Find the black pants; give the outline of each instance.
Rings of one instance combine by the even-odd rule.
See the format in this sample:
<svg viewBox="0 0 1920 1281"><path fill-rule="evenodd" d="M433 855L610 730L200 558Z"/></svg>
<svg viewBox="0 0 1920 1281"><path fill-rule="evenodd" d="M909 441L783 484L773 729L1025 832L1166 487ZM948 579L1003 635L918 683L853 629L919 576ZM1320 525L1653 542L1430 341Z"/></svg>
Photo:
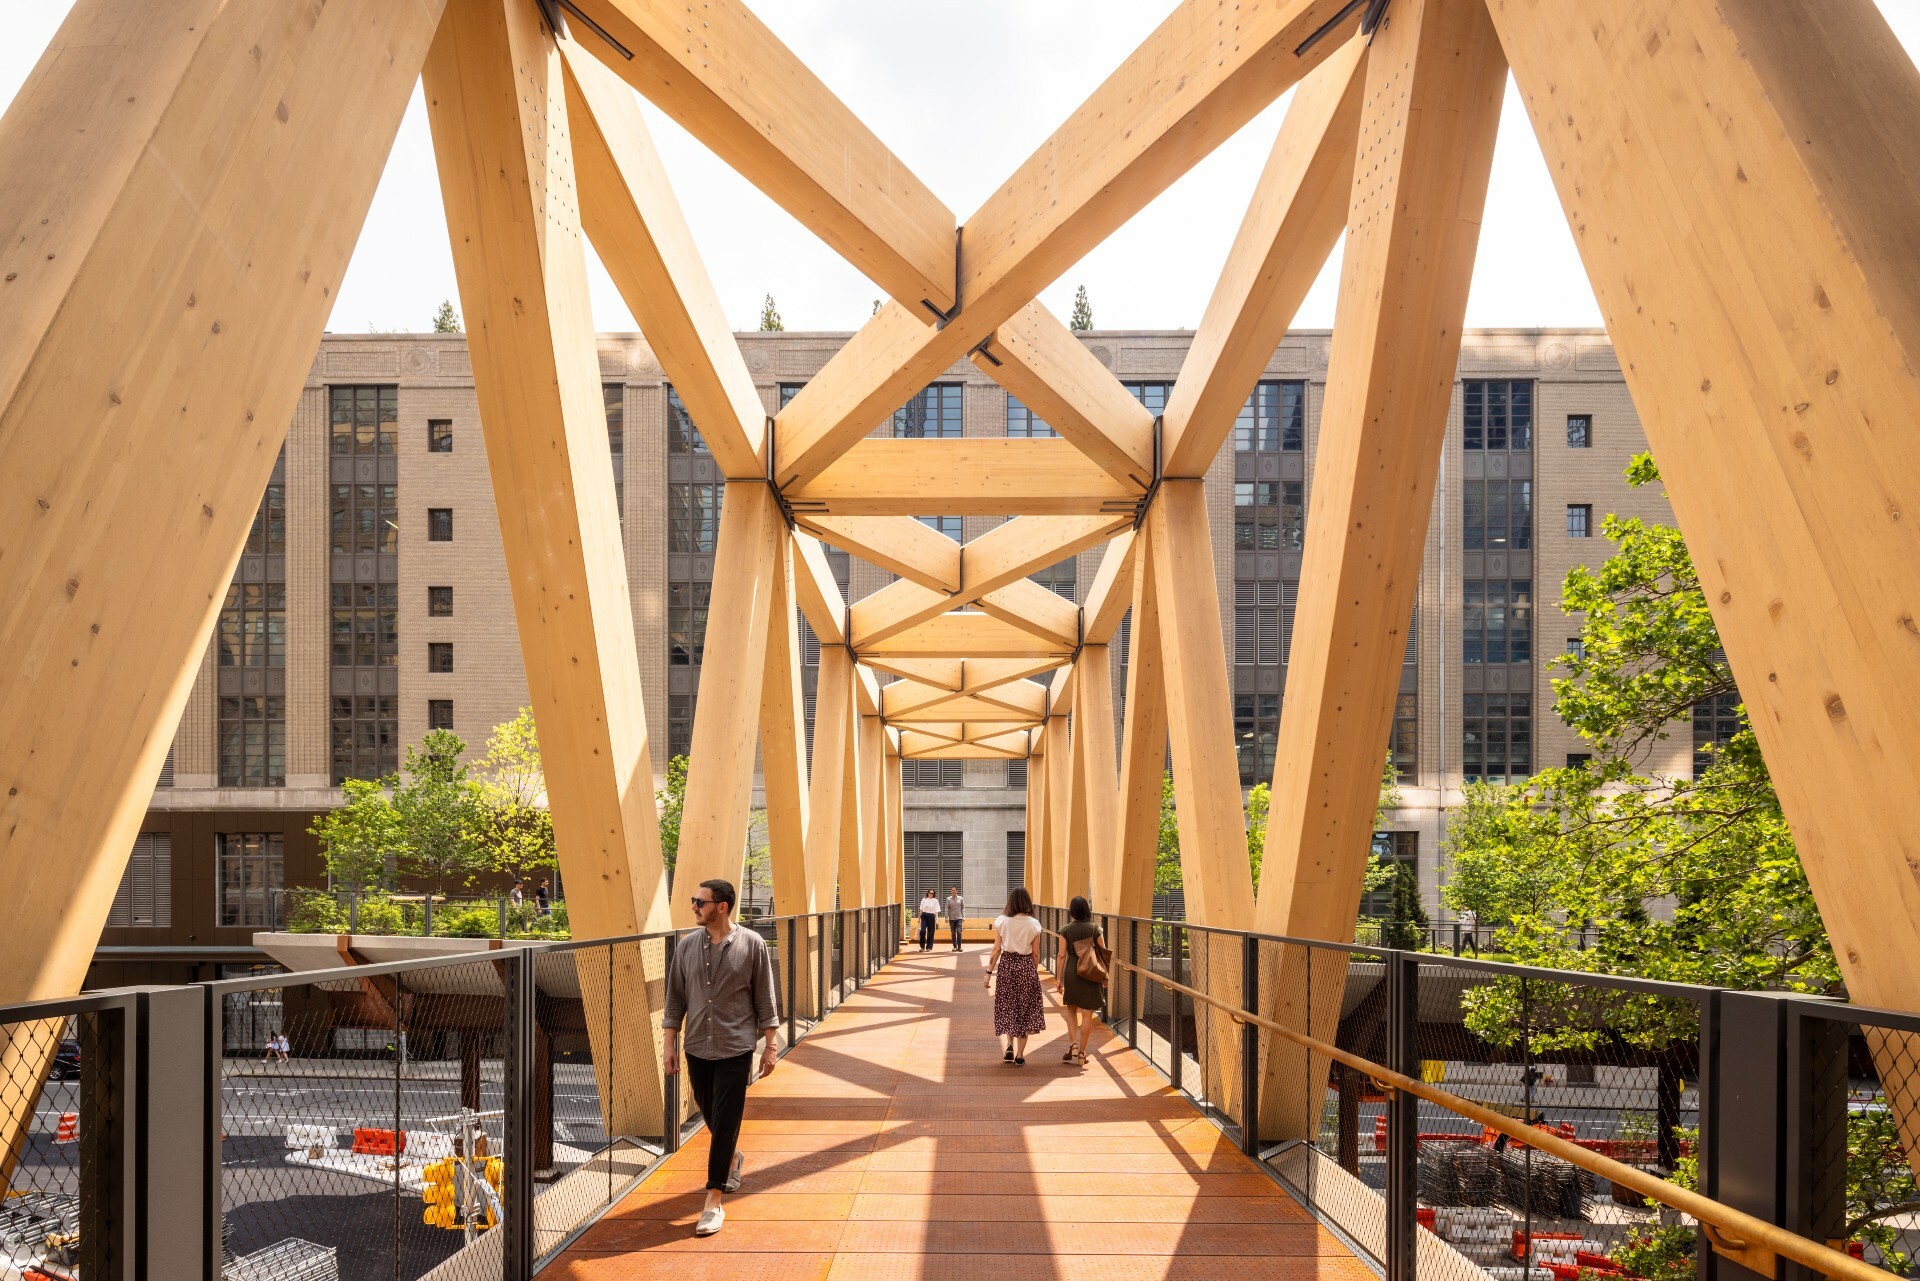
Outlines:
<svg viewBox="0 0 1920 1281"><path fill-rule="evenodd" d="M737 1147L754 1059L754 1051L720 1059L705 1059L689 1054L683 1056L695 1101L707 1124L711 1137L706 1188L723 1191Z"/></svg>
<svg viewBox="0 0 1920 1281"><path fill-rule="evenodd" d="M954 950L961 950L961 936L964 923L963 919L950 919L949 923L951 936L951 942Z"/></svg>
<svg viewBox="0 0 1920 1281"><path fill-rule="evenodd" d="M930 950L933 944L936 918L935 914L922 912L920 916L920 929L919 944L922 951Z"/></svg>

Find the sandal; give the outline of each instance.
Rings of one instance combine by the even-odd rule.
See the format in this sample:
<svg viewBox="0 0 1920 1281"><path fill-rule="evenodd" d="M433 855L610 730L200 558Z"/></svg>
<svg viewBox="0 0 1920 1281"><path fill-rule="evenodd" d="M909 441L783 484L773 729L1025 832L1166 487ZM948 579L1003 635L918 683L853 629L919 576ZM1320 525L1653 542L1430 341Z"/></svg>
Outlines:
<svg viewBox="0 0 1920 1281"><path fill-rule="evenodd" d="M1014 1053L1012 1047L1008 1046L1004 1050L1003 1062L1010 1063L1014 1062Z"/></svg>
<svg viewBox="0 0 1920 1281"><path fill-rule="evenodd" d="M1062 1063L1072 1063L1075 1057L1075 1051L1073 1047L1069 1046L1062 1059Z"/></svg>

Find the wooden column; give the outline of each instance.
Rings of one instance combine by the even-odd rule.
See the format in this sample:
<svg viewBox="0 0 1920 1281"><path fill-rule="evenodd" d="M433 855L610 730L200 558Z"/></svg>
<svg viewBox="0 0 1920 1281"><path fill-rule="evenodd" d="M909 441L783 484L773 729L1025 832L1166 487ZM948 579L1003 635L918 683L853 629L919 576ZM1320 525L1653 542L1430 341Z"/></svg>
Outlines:
<svg viewBox="0 0 1920 1281"><path fill-rule="evenodd" d="M1075 896L1092 897L1090 865L1092 851L1088 831L1089 813L1087 749L1088 727L1080 712L1081 695L1085 682L1077 673L1068 702L1074 709L1070 716L1071 730L1066 805L1066 846L1064 860L1060 863L1061 879L1053 900L1064 907Z"/></svg>
<svg viewBox="0 0 1920 1281"><path fill-rule="evenodd" d="M860 766L862 773L862 799L864 806L864 837L863 862L866 867L867 905L876 906L889 902L891 889L886 856L888 835L885 781L887 773L885 728L878 715L861 715L859 728Z"/></svg>
<svg viewBox="0 0 1920 1281"><path fill-rule="evenodd" d="M1074 792L1072 785L1072 755L1069 734L1068 708L1059 706L1046 723L1049 746L1047 754L1047 816L1048 840L1039 868L1042 895L1035 893L1035 904L1064 905L1062 898L1067 882L1071 809Z"/></svg>
<svg viewBox="0 0 1920 1281"><path fill-rule="evenodd" d="M1901 801L1920 781L1920 454L1908 425L1920 421L1920 104L1920 77L1871 2L1840 0L1813 6L1695 0L1580 19L1534 0L1509 0L1494 17L1693 559L1853 1000L1908 1010L1920 1007L1920 884L1914 876L1920 812Z"/></svg>
<svg viewBox="0 0 1920 1281"><path fill-rule="evenodd" d="M576 937L605 937L662 929L669 921L632 619L609 456L595 335L587 297L584 242L569 193L573 185L559 53L535 10L514 0L451 0L425 65L425 86L501 532L532 704L539 728L562 870L572 887L570 909ZM594 1047L609 1131L654 1134L662 1097L657 1074L623 1072L617 1097L604 1073L612 1061L658 1062L648 980L636 948L581 964L589 1028L614 1029Z"/></svg>
<svg viewBox="0 0 1920 1281"><path fill-rule="evenodd" d="M1079 788L1085 799L1083 806L1088 862L1086 893L1097 912L1116 911L1120 863L1119 830L1121 811L1118 786L1110 647L1105 644L1087 644L1081 649L1076 680L1076 753L1080 764Z"/></svg>
<svg viewBox="0 0 1920 1281"><path fill-rule="evenodd" d="M806 854L809 814L806 726L793 580L792 540L778 535L774 544L775 567L770 580L769 617L761 695L760 737L763 780L776 912L784 916L812 911Z"/></svg>
<svg viewBox="0 0 1920 1281"><path fill-rule="evenodd" d="M11 888L0 945L0 1001L24 1001L79 991L241 549L442 7L432 0L320 10L188 0L157 7L79 0L0 121L0 570L0 650L10 662L0 704L0 864ZM321 183L262 182L262 175L326 173Z"/></svg>
<svg viewBox="0 0 1920 1281"><path fill-rule="evenodd" d="M1263 932L1333 940L1350 939L1367 859L1378 789L1458 358L1460 335L1504 87L1506 63L1481 0L1417 0L1395 5L1375 36L1370 61L1330 368L1273 785L1256 927ZM1306 1137L1319 1125L1318 1102L1326 1065L1282 1044L1269 1055L1267 1099L1278 1137ZM1291 950L1268 997L1279 1018L1300 1025L1305 1018L1306 977ZM1338 1000L1315 999L1313 1035L1331 1032ZM1316 999L1322 977L1342 970L1343 954L1324 952L1315 958Z"/></svg>
<svg viewBox="0 0 1920 1281"><path fill-rule="evenodd" d="M839 905L843 910L869 906L872 883L871 870L873 851L869 831L873 818L870 789L873 777L863 758L866 745L857 699L850 677L848 698L845 708L847 727L845 738L838 862Z"/></svg>
<svg viewBox="0 0 1920 1281"><path fill-rule="evenodd" d="M1157 585L1152 564L1153 548L1151 538L1136 538L1124 717L1120 791L1122 818L1113 910L1125 916L1149 917L1152 909L1167 748L1166 688L1160 647Z"/></svg>
<svg viewBox="0 0 1920 1281"><path fill-rule="evenodd" d="M729 481L725 487L699 687L675 883L687 889L715 876L739 885L751 804L755 745L766 662L767 641L780 559L777 549L788 533L771 490L761 481Z"/></svg>

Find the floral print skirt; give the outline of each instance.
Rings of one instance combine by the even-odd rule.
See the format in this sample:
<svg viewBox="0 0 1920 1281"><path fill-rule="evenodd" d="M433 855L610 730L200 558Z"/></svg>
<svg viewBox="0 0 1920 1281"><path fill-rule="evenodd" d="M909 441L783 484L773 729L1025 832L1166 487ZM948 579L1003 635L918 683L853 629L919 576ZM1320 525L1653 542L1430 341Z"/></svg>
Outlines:
<svg viewBox="0 0 1920 1281"><path fill-rule="evenodd" d="M1034 955L1003 952L998 963L994 996L994 1031L999 1036L1030 1036L1044 1032L1044 1004Z"/></svg>

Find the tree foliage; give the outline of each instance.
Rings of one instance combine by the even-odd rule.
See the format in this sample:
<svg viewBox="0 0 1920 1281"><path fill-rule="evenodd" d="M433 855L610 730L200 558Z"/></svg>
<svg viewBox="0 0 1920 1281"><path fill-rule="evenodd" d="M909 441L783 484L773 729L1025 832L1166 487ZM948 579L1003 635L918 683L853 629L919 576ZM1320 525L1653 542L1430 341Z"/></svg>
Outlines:
<svg viewBox="0 0 1920 1281"><path fill-rule="evenodd" d="M784 325L772 295L770 293L765 296L758 327L761 332L775 332L784 331Z"/></svg>
<svg viewBox="0 0 1920 1281"><path fill-rule="evenodd" d="M1554 680L1557 713L1594 745L1595 755L1586 765L1547 769L1518 786L1472 785L1448 828L1453 870L1442 901L1500 928L1496 945L1518 961L1564 969L1625 971L1658 978L1744 988L1830 989L1839 981L1829 944L1756 740L1741 707L1738 730L1688 779L1643 774L1644 757L1701 701L1736 689L1680 531L1654 522L1608 516L1601 528L1617 549L1598 569L1576 568L1565 581L1563 608L1583 615L1583 650L1559 660L1567 674ZM1636 487L1658 481L1651 457L1640 455L1627 472ZM1597 939L1597 946L1579 947L1583 929Z"/></svg>
<svg viewBox="0 0 1920 1281"><path fill-rule="evenodd" d="M432 319L432 331L436 333L457 333L462 331L461 321L450 300L444 300Z"/></svg>
<svg viewBox="0 0 1920 1281"><path fill-rule="evenodd" d="M1093 320L1090 304L1085 286L1081 284L1077 289L1071 314L1069 320L1069 329L1075 332L1087 332L1093 328Z"/></svg>
<svg viewBox="0 0 1920 1281"><path fill-rule="evenodd" d="M544 773L536 729L530 708L522 708L514 718L495 727L488 741L487 752L473 769L478 792L474 836L481 847L487 867L517 879L556 865L556 848L551 814L545 803Z"/></svg>
<svg viewBox="0 0 1920 1281"><path fill-rule="evenodd" d="M660 832L664 869L671 874L676 864L681 831L689 759L684 755L676 755L668 761L665 787L656 793L660 816Z"/></svg>
<svg viewBox="0 0 1920 1281"><path fill-rule="evenodd" d="M405 843L403 864L410 875L429 882L436 893L468 885L486 865L480 844L473 838L478 818L478 791L460 760L466 743L451 730L429 730L418 747L409 747L403 767L403 778L392 788L392 803Z"/></svg>
<svg viewBox="0 0 1920 1281"><path fill-rule="evenodd" d="M346 779L340 784L346 802L339 808L320 815L308 830L319 842L330 885L339 890L359 891L390 886L406 841L387 792L394 779L390 776L378 780Z"/></svg>

